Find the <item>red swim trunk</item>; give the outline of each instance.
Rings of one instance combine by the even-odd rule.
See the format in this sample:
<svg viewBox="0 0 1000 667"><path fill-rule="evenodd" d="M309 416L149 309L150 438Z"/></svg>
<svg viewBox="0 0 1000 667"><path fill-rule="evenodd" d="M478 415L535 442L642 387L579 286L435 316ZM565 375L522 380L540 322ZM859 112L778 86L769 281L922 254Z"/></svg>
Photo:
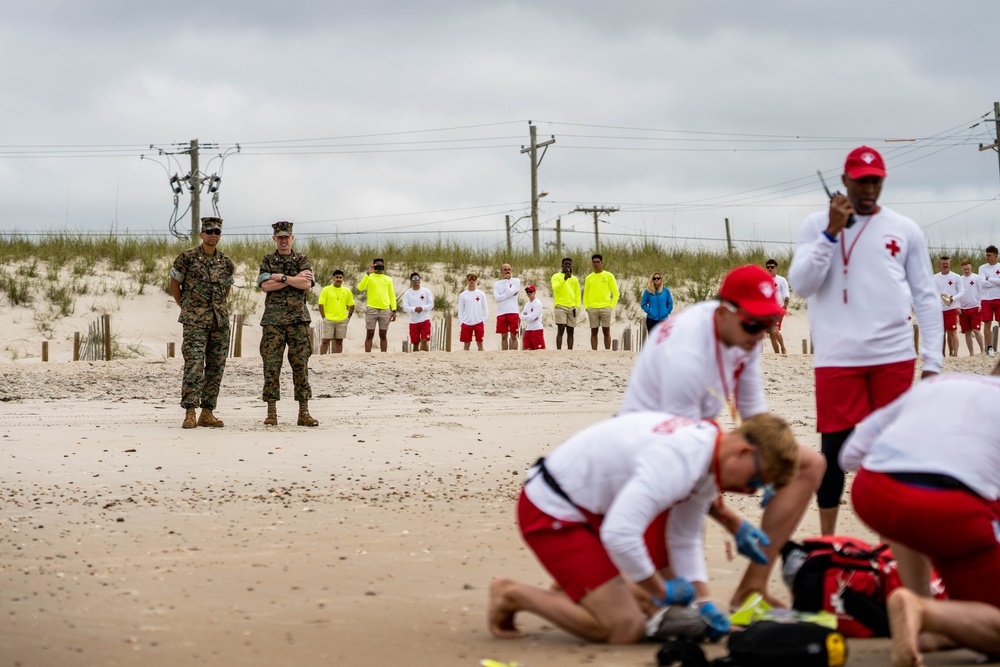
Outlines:
<svg viewBox="0 0 1000 667"><path fill-rule="evenodd" d="M781 313L778 317L777 322L775 326L778 331L782 330L781 329L781 326L785 315Z"/></svg>
<svg viewBox="0 0 1000 667"><path fill-rule="evenodd" d="M430 320L426 320L418 323L409 323L409 329L410 341L415 344L421 341L429 341L431 338L431 324Z"/></svg>
<svg viewBox="0 0 1000 667"><path fill-rule="evenodd" d="M1000 322L1000 299L994 300L981 300L981 322L990 322L995 320Z"/></svg>
<svg viewBox="0 0 1000 667"><path fill-rule="evenodd" d="M817 417L817 431L821 433L832 433L852 428L872 412L892 402L913 385L915 359L873 366L851 367L824 367L815 369Z"/></svg>
<svg viewBox="0 0 1000 667"><path fill-rule="evenodd" d="M960 309L959 316L960 325L962 333L966 333L974 330L978 331L981 327L980 308L971 308L969 309Z"/></svg>
<svg viewBox="0 0 1000 667"><path fill-rule="evenodd" d="M886 474L869 471L861 467L852 486L852 500L856 513L867 525L886 539L899 542L929 557L937 570L950 599L980 601L1000 608L1000 502L991 502L963 490L935 489L902 482Z"/></svg>
<svg viewBox="0 0 1000 667"><path fill-rule="evenodd" d="M496 323L496 333L501 334L505 334L509 333L515 336L519 335L520 317L517 313L509 313L502 315L498 315Z"/></svg>
<svg viewBox="0 0 1000 667"><path fill-rule="evenodd" d="M542 328L537 330L525 330L523 337L523 349L528 350L538 350L545 349L544 331Z"/></svg>
<svg viewBox="0 0 1000 667"><path fill-rule="evenodd" d="M953 309L942 311L945 331L954 331L958 329L958 318L959 308L953 308Z"/></svg>
<svg viewBox="0 0 1000 667"><path fill-rule="evenodd" d="M484 338L484 324L481 322L475 325L468 325L462 322L460 329L460 342L464 343L471 342L474 334L477 342L482 342Z"/></svg>
<svg viewBox="0 0 1000 667"><path fill-rule="evenodd" d="M518 524L525 541L545 568L568 596L576 603L586 595L619 575L598 535L601 517L595 516L590 524L563 522L544 513L531 502L522 490L518 505ZM647 529L644 536L647 548L657 570L670 565L666 544L666 530L669 510L656 517Z"/></svg>

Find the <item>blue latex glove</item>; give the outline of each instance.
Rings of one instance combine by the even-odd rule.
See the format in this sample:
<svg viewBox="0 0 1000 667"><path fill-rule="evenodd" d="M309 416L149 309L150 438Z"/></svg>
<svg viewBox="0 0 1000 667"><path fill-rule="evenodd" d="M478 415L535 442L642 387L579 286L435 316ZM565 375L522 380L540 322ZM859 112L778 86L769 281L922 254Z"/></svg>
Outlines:
<svg viewBox="0 0 1000 667"><path fill-rule="evenodd" d="M707 625L707 638L712 642L717 641L730 632L730 622L728 617L711 602L705 602L699 605L699 611L700 617L704 620Z"/></svg>
<svg viewBox="0 0 1000 667"><path fill-rule="evenodd" d="M775 496L776 492L771 484L767 484L764 486L764 490L760 505L761 508L766 508L770 502Z"/></svg>
<svg viewBox="0 0 1000 667"><path fill-rule="evenodd" d="M763 565L768 564L769 560L760 548L761 545L766 546L770 546L770 541L767 535L762 531L747 521L743 521L736 533L735 538L738 552L755 563Z"/></svg>
<svg viewBox="0 0 1000 667"><path fill-rule="evenodd" d="M659 606L680 605L685 606L691 603L695 597L695 592L691 583L683 578L675 578L664 582L665 592L665 597L661 599L653 598L654 602Z"/></svg>

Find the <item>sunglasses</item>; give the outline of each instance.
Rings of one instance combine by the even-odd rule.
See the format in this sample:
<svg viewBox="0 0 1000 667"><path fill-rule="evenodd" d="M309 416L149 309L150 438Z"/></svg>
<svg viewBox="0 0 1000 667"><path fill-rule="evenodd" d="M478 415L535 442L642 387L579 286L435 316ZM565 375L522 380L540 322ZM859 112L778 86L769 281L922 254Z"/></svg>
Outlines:
<svg viewBox="0 0 1000 667"><path fill-rule="evenodd" d="M747 488L753 491L763 488L766 484L763 479L763 474L758 453L755 448L753 453L753 457L755 468L755 474L747 483Z"/></svg>
<svg viewBox="0 0 1000 667"><path fill-rule="evenodd" d="M728 302L723 302L723 305L732 313L738 316L742 329L747 333L752 335L765 331L776 323L772 320L761 320L752 318L736 305Z"/></svg>
<svg viewBox="0 0 1000 667"><path fill-rule="evenodd" d="M216 229L214 230L205 230L203 233L210 235L219 235L223 234L221 230Z"/></svg>
<svg viewBox="0 0 1000 667"><path fill-rule="evenodd" d="M411 282L418 282L422 279L418 277L410 278Z"/></svg>
<svg viewBox="0 0 1000 667"><path fill-rule="evenodd" d="M769 270L775 269L778 267L775 265L767 265L765 268Z"/></svg>
<svg viewBox="0 0 1000 667"><path fill-rule="evenodd" d="M663 279L660 277L653 277L652 280L655 281L660 281Z"/></svg>

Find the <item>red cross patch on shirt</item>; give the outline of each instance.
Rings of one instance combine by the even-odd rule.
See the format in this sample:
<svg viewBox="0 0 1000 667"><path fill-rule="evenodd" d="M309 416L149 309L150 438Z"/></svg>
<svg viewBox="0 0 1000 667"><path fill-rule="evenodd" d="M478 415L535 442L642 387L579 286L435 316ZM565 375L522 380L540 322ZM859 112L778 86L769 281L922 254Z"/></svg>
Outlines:
<svg viewBox="0 0 1000 667"><path fill-rule="evenodd" d="M949 280L947 284L950 286L951 285L953 285L953 281Z"/></svg>
<svg viewBox="0 0 1000 667"><path fill-rule="evenodd" d="M480 299L481 298L477 297L474 299L478 302Z"/></svg>
<svg viewBox="0 0 1000 667"><path fill-rule="evenodd" d="M424 295L420 295L419 299L424 300L425 298L425 296Z"/></svg>
<svg viewBox="0 0 1000 667"><path fill-rule="evenodd" d="M890 251L892 256L895 257L896 254L901 251L901 247L897 243L895 239L892 239L890 243L886 244L885 248Z"/></svg>

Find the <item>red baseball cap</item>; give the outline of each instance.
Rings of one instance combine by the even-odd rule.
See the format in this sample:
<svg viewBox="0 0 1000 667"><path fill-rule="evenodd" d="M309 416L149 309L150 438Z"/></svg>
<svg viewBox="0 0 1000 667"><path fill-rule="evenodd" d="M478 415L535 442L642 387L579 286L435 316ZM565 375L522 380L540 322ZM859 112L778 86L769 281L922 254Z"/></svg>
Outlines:
<svg viewBox="0 0 1000 667"><path fill-rule="evenodd" d="M530 284L525 287L525 292L535 292L536 290L535 286Z"/></svg>
<svg viewBox="0 0 1000 667"><path fill-rule="evenodd" d="M866 146L862 146L851 151L847 157L845 164L845 174L854 181L867 176L877 176L881 178L885 178L886 172L884 161L880 154L875 150Z"/></svg>
<svg viewBox="0 0 1000 667"><path fill-rule="evenodd" d="M768 318L780 316L786 312L776 299L774 280L764 269L756 265L746 265L732 270L724 279L719 292L720 299L735 304L749 315L756 318Z"/></svg>

